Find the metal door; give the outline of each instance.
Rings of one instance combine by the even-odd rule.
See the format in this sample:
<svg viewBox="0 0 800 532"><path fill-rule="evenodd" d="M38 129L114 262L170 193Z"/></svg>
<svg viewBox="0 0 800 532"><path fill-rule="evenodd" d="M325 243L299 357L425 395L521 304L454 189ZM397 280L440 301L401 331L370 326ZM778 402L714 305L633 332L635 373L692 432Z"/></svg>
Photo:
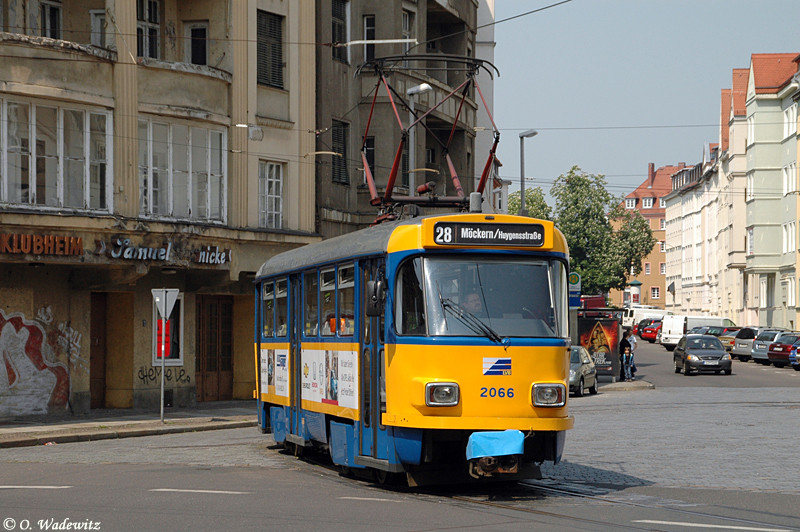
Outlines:
<svg viewBox="0 0 800 532"><path fill-rule="evenodd" d="M360 270L361 307L359 340L360 350L359 386L360 390L361 429L359 433L359 449L362 456L376 457L378 436L380 425L380 416L385 407L385 401L381 392L382 372L382 342L384 316L377 317L366 315L366 300L368 296L366 289L367 281L377 280L382 273L383 260L371 259L359 262Z"/></svg>

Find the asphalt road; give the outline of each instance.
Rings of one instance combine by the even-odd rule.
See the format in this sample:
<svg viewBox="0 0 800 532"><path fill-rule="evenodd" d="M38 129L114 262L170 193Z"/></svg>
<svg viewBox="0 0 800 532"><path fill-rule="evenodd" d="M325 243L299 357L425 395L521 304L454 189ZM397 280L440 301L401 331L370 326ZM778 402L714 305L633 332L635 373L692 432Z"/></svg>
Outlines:
<svg viewBox="0 0 800 532"><path fill-rule="evenodd" d="M315 530L338 531L379 530L654 530L677 531L699 529L766 531L800 530L800 484L793 461L800 436L798 372L735 361L733 375L682 376L672 373L671 354L661 347L641 343L637 355L638 375L657 385L653 390L601 392L597 395L569 399L576 426L568 435L563 462L543 467L543 479L510 486L469 488L458 486L420 491L383 488L366 479L341 477L323 457L302 461L280 450L269 435L247 428L0 450L0 521L4 530L53 530L55 525L97 524L96 530Z"/></svg>

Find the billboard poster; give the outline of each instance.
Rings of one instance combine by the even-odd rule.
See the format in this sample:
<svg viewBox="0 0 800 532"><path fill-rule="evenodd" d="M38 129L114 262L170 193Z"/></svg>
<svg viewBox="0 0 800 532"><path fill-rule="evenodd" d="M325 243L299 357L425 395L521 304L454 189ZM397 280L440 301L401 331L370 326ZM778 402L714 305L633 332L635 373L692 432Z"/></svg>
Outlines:
<svg viewBox="0 0 800 532"><path fill-rule="evenodd" d="M261 349L260 360L260 372L261 388L262 392L285 397L289 397L288 353L288 349Z"/></svg>
<svg viewBox="0 0 800 532"><path fill-rule="evenodd" d="M357 351L303 349L302 354L302 399L309 401L357 409Z"/></svg>
<svg viewBox="0 0 800 532"><path fill-rule="evenodd" d="M578 317L578 328L579 344L587 349L595 364L598 374L603 375L616 375L618 366L619 327L620 323L618 319L603 319Z"/></svg>

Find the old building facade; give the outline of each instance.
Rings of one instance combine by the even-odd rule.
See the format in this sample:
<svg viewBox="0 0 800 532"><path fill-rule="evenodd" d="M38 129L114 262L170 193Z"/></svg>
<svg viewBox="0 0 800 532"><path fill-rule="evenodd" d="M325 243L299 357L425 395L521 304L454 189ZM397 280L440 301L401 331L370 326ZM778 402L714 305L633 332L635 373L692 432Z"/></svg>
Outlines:
<svg viewBox="0 0 800 532"><path fill-rule="evenodd" d="M0 8L0 113L0 353L0 416L87 411L93 408L159 408L162 355L166 357L166 404L191 405L196 401L251 397L254 384L253 317L253 274L267 257L282 250L317 240L314 222L314 169L303 156L314 151L314 48L295 44L314 42L314 3L310 0L282 1L96 0L79 1L9 0ZM180 289L180 296L166 324L159 320L150 290L157 288Z"/></svg>
<svg viewBox="0 0 800 532"><path fill-rule="evenodd" d="M397 0L316 0L316 42L329 45L317 47L316 80L317 85L316 148L313 159L316 177L317 227L325 238L365 227L374 222L377 212L372 204L361 156L362 150L370 163L379 195L384 194L402 135L408 135L394 190L397 195L414 194L417 185L433 181L435 194L442 196L455 194L445 156L449 153L466 195L474 190L477 93L472 87L462 107L459 99L450 99L431 113L412 131L405 131L411 121L411 113L400 101L408 101L418 116L431 110L467 78L462 64L449 62L448 56L475 56L478 0L419 0L412 2ZM387 80L396 91L391 102L385 89L381 86L373 108L373 92L380 80L373 69L365 69L356 75L359 66L371 59L408 53L409 59L393 62L397 68L387 72ZM488 154L480 154L480 171Z"/></svg>

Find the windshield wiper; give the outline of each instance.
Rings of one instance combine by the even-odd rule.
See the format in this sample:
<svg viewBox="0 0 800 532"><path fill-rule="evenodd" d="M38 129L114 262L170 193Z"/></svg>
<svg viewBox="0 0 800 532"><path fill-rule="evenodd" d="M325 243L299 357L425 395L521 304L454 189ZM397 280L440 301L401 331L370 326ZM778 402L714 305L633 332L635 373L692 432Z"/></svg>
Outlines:
<svg viewBox="0 0 800 532"><path fill-rule="evenodd" d="M449 298L445 298L439 292L439 297L441 305L444 310L448 310L468 328L474 333L483 335L498 344L502 344L503 339L500 335L471 312L454 302Z"/></svg>

